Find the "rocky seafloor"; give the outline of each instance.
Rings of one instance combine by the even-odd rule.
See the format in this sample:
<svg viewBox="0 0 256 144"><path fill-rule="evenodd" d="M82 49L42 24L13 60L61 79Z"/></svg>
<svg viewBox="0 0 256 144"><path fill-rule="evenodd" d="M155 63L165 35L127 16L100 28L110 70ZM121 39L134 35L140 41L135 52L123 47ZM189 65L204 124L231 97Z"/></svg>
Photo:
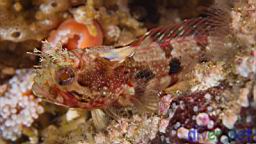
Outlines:
<svg viewBox="0 0 256 144"><path fill-rule="evenodd" d="M16 1L0 0L0 7L0 83L0 143L6 144L11 143L36 144L40 143L51 144L84 144L91 143L104 144L108 143L121 144L144 144L151 143L155 144L190 143L221 143L225 144L232 143L256 143L256 19L256 0L227 0L230 19L229 27L230 32L223 41L223 45L205 47L205 51L201 52L201 47L188 37L187 41L172 44L174 50L171 54L181 58L181 63L173 67L180 67L176 82L165 90L159 101L159 112L155 114L143 114L131 113L132 109L128 109L126 113L116 118L110 118L106 129L99 131L94 128L90 112L82 109L77 109L58 106L44 101L34 95L31 91L34 75L33 66L39 63L37 56L26 54L36 48L41 49L41 41L46 39L52 31L56 29L65 20L72 17L81 20L97 19L104 32L104 45L120 45L128 43L145 33L148 29L161 25L179 23L188 18L200 17L201 9L213 5L216 1L204 0L151 0L147 1L123 0L112 0L108 1L98 0L89 0L85 1L75 0L65 0L60 2L56 0L36 0ZM195 63L194 59L199 59Z"/></svg>

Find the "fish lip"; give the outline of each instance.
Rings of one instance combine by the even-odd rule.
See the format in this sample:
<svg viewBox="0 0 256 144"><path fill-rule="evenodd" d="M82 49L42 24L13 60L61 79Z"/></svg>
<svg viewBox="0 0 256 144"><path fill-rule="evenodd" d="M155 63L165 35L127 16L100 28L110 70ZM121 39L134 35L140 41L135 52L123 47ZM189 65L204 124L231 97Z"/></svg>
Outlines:
<svg viewBox="0 0 256 144"><path fill-rule="evenodd" d="M34 95L39 97L42 98L45 96L42 96L46 94L46 90L45 92L41 90L43 89L38 83L34 82L32 86L32 91Z"/></svg>
<svg viewBox="0 0 256 144"><path fill-rule="evenodd" d="M54 98L54 96L49 93L47 89L46 89L41 86L39 86L41 85L35 82L34 83L32 86L32 91L34 95L42 99L50 102L54 102L53 96Z"/></svg>
<svg viewBox="0 0 256 144"><path fill-rule="evenodd" d="M49 92L49 89L45 88L44 88L39 84L35 82L34 83L32 86L32 91L34 95L38 97L47 102L55 104L61 106L67 107L71 107L78 108L79 106L79 102L75 97L73 94L65 92L61 92L59 93L60 90L57 85L54 85L50 86L50 89L56 89L56 95ZM61 101L56 100L59 98L63 98L63 100Z"/></svg>

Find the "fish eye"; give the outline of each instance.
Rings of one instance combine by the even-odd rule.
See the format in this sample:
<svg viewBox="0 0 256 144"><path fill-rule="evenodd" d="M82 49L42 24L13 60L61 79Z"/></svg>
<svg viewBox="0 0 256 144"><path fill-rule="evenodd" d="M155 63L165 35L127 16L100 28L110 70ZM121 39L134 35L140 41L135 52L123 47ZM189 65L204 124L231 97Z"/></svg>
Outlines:
<svg viewBox="0 0 256 144"><path fill-rule="evenodd" d="M75 76L75 73L73 69L69 67L63 67L56 71L56 80L59 85L67 85L71 84L74 80Z"/></svg>

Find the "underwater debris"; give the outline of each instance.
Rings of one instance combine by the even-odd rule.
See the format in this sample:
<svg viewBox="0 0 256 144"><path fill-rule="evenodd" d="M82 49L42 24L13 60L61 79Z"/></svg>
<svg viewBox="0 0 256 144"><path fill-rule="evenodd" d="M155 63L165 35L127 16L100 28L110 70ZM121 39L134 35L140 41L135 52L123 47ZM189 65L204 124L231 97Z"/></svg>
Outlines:
<svg viewBox="0 0 256 144"><path fill-rule="evenodd" d="M31 92L32 83L34 74L33 76L32 70L28 70L24 69L22 70L18 70L16 71L16 75L11 79L10 80L8 84L8 87L4 93L5 94L1 94L0 99L0 134L3 138L14 141L22 135L23 127L30 127L34 121L34 120L38 118L40 114L42 114L44 111L43 107L39 104L42 101L34 96Z"/></svg>

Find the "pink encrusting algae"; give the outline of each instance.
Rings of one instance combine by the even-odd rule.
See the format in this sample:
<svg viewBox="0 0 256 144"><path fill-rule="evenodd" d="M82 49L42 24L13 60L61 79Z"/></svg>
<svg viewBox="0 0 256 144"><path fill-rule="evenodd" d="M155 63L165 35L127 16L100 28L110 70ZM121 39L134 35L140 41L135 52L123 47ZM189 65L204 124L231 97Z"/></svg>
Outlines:
<svg viewBox="0 0 256 144"><path fill-rule="evenodd" d="M23 133L23 129L26 127L30 127L34 121L35 120L44 112L44 108L40 105L41 100L40 99L35 97L31 92L31 86L32 88L34 73L33 75L32 70L27 70L23 69L21 70L17 70L16 75L9 82L5 92L4 93L0 98L0 133L4 138L9 140L13 140L13 141L20 137Z"/></svg>

